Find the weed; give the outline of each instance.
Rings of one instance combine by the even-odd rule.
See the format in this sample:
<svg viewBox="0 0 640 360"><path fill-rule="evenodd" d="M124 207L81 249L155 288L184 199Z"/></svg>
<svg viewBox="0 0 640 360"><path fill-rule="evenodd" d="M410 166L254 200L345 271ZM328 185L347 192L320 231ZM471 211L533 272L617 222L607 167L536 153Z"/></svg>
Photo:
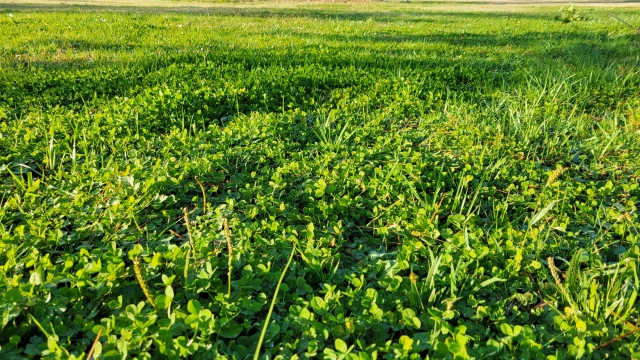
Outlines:
<svg viewBox="0 0 640 360"><path fill-rule="evenodd" d="M563 6L560 10L560 14L556 16L556 19L564 23L568 23L577 21L581 21L581 17L577 10L571 2L568 6Z"/></svg>
<svg viewBox="0 0 640 360"><path fill-rule="evenodd" d="M132 261L133 261L133 266L135 275L139 285L147 300L151 306L156 307L156 306L151 295L144 276L142 272L142 267L140 263L140 259L138 257L134 257Z"/></svg>

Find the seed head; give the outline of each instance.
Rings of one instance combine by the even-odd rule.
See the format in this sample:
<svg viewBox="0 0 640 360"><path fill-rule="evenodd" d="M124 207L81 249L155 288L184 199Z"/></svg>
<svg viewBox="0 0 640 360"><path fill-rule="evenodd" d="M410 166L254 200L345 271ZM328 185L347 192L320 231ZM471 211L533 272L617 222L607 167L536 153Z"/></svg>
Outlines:
<svg viewBox="0 0 640 360"><path fill-rule="evenodd" d="M144 278L142 273L142 269L139 258L135 257L133 261L134 272L140 286L144 294L151 306L155 308L156 306L151 295Z"/></svg>
<svg viewBox="0 0 640 360"><path fill-rule="evenodd" d="M547 187L554 183L558 178L564 171L566 169L562 168L557 168L551 172L548 179L546 183L546 187Z"/></svg>
<svg viewBox="0 0 640 360"><path fill-rule="evenodd" d="M416 284L418 280L418 276L415 273L411 272L409 276L409 279L412 284Z"/></svg>

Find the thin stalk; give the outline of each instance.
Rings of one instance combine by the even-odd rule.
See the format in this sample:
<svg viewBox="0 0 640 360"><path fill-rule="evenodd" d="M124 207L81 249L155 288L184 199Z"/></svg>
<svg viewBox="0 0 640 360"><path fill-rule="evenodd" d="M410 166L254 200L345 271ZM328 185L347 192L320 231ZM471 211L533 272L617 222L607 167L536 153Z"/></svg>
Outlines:
<svg viewBox="0 0 640 360"><path fill-rule="evenodd" d="M188 234L189 239L189 243L191 248L195 255L195 245L192 234L190 226L190 222L186 208L182 210L184 210L184 219Z"/></svg>
<svg viewBox="0 0 640 360"><path fill-rule="evenodd" d="M621 19L615 15L611 13L609 13L610 16L614 18L628 26L635 30L637 34L640 34L640 28L637 27L632 25L629 23Z"/></svg>
<svg viewBox="0 0 640 360"><path fill-rule="evenodd" d="M607 346L613 343L621 340L630 335L631 335L639 330L640 330L639 328L636 328L632 330L625 333L606 342L595 347L595 350L597 350Z"/></svg>
<svg viewBox="0 0 640 360"><path fill-rule="evenodd" d="M194 178L200 187L203 197L203 214L206 214L207 206L206 193L203 185L196 175Z"/></svg>
<svg viewBox="0 0 640 360"><path fill-rule="evenodd" d="M185 262L184 273L185 285L189 284L188 283L188 272L190 260L191 252L191 247L187 247L188 250L187 251Z"/></svg>
<svg viewBox="0 0 640 360"><path fill-rule="evenodd" d="M263 328L260 335L259 339L254 356L254 360L259 360L260 351L270 320L276 301L280 286L285 276L287 270L291 262L296 249L296 245L294 244L289 258L287 263L284 268L275 290L270 306Z"/></svg>
<svg viewBox="0 0 640 360"><path fill-rule="evenodd" d="M231 279L233 267L232 260L233 250L230 230L229 229L228 220L224 217L223 224L224 234L227 242L228 252L228 296L231 297Z"/></svg>
<svg viewBox="0 0 640 360"><path fill-rule="evenodd" d="M91 358L95 350L96 346L99 341L102 331L102 329L100 329L92 345L86 358L86 360L91 360Z"/></svg>

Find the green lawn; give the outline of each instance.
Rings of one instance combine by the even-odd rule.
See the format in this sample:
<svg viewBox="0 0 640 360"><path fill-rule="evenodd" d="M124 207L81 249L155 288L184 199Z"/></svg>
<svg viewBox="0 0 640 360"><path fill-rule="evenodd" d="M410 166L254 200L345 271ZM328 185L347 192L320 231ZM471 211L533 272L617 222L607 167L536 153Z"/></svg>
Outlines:
<svg viewBox="0 0 640 360"><path fill-rule="evenodd" d="M106 359L253 358L262 333L259 358L384 359L483 359L640 358L640 298L640 219L640 35L607 12L640 27L640 8L577 8L581 21L561 22L557 6L483 13L462 5L411 3L317 4L220 4L197 12L176 2L174 8L105 9L55 5L0 4L0 209L0 359L84 359L94 343L93 357Z"/></svg>

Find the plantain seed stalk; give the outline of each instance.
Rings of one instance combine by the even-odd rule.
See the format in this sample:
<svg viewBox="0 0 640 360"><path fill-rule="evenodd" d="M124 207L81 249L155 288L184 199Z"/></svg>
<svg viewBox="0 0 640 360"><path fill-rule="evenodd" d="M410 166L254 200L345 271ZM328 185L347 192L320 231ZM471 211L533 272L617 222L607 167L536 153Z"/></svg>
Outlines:
<svg viewBox="0 0 640 360"><path fill-rule="evenodd" d="M133 260L133 262L134 272L140 286L144 294L151 306L155 308L156 306L152 298L142 273L142 268L140 263L140 259L136 256Z"/></svg>

